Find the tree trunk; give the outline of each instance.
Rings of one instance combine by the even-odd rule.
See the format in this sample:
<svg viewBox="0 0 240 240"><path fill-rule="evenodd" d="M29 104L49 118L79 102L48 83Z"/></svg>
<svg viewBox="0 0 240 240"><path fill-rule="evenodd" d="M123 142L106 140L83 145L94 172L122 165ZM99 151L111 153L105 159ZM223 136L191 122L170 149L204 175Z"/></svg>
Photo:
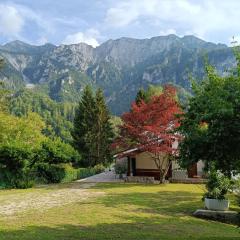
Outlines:
<svg viewBox="0 0 240 240"><path fill-rule="evenodd" d="M159 169L159 173L160 183L161 184L165 183L165 178L168 172L171 165L171 160L164 171L162 170L164 169Z"/></svg>
<svg viewBox="0 0 240 240"><path fill-rule="evenodd" d="M165 182L165 178L160 169L159 174L160 174L159 177L159 184L163 184Z"/></svg>

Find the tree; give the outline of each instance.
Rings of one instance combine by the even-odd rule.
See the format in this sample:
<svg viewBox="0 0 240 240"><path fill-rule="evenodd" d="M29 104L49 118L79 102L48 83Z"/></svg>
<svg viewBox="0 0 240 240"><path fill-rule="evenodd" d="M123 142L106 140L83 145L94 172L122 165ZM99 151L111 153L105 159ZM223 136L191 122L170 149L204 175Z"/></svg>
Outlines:
<svg viewBox="0 0 240 240"><path fill-rule="evenodd" d="M96 137L94 142L95 144L95 160L95 164L103 163L104 164L111 162L112 158L110 151L110 146L112 142L113 134L113 130L110 121L110 115L106 105L102 90L98 88L95 98L96 110L95 115L96 113L96 119L94 127L95 133L95 137Z"/></svg>
<svg viewBox="0 0 240 240"><path fill-rule="evenodd" d="M136 103L139 104L142 102L140 101L149 102L152 98L153 96L157 96L161 95L163 90L162 86L158 85L152 85L150 84L146 90L146 91L142 88L140 88L140 89L137 93L135 100Z"/></svg>
<svg viewBox="0 0 240 240"><path fill-rule="evenodd" d="M119 126L123 124L122 119L120 117L116 116L111 116L110 122L112 127L113 133L113 139L117 139L115 138L119 137L119 135L120 131Z"/></svg>
<svg viewBox="0 0 240 240"><path fill-rule="evenodd" d="M158 96L162 94L163 89L161 85L154 85L150 84L147 89L145 93L145 98L147 102L149 102L153 96Z"/></svg>
<svg viewBox="0 0 240 240"><path fill-rule="evenodd" d="M39 150L41 146L41 142L46 138L42 134L42 129L44 128L44 124L41 119L37 114L33 113L29 114L27 117L21 118L16 117L11 115L4 112L0 112L0 173L0 182L7 187L12 187L23 188L28 187L32 185L29 173L31 169L31 166L34 161L35 156L35 152Z"/></svg>
<svg viewBox="0 0 240 240"><path fill-rule="evenodd" d="M40 151L38 151L38 156L37 158L38 162L44 162L50 164L70 163L78 163L80 160L80 156L76 150L70 145L66 143L65 143L59 138L51 139L47 138L46 140L42 142L42 145Z"/></svg>
<svg viewBox="0 0 240 240"><path fill-rule="evenodd" d="M45 125L40 116L35 113L29 113L28 116L20 118L1 112L0 113L0 146L6 144L4 145L9 144L15 142L21 142L21 145L26 147L27 148L33 149L40 148L41 144L42 141L46 138L42 133L42 132L45 127Z"/></svg>
<svg viewBox="0 0 240 240"><path fill-rule="evenodd" d="M240 108L240 62L238 57L237 71L230 72L228 76L222 77L217 74L214 68L210 66L206 66L206 78L199 84L193 83L194 96L189 101L188 111L181 116L181 125L178 131L184 136L183 140L180 145L180 154L179 159L182 166L186 166L190 164L195 163L200 160L204 161L207 168L213 165L217 170L221 170L225 175L230 176L233 171L240 171L240 116L239 112Z"/></svg>
<svg viewBox="0 0 240 240"><path fill-rule="evenodd" d="M126 148L138 148L142 151L145 151L149 153L159 171L160 182L163 182L171 164L171 156L175 156L176 150L173 146L174 141L180 137L172 131L178 126L178 122L176 114L182 113L176 100L176 92L174 88L170 86L165 86L161 95L152 97L148 104L143 101L139 104L133 103L130 112L124 113L122 116L123 124L120 128L120 136L114 145Z"/></svg>
<svg viewBox="0 0 240 240"><path fill-rule="evenodd" d="M8 108L10 113L19 117L28 115L28 113L32 111L37 113L41 116L44 121L46 125L46 129L44 129L44 135L52 137L56 136L59 137L64 141L68 143L72 143L72 137L70 132L72 128L72 123L76 104L70 103L58 103L49 98L48 96L40 92L35 89L20 89L10 96L9 95Z"/></svg>
<svg viewBox="0 0 240 240"><path fill-rule="evenodd" d="M137 93L135 100L136 104L141 104L142 101L146 102L146 94L143 88L141 88Z"/></svg>
<svg viewBox="0 0 240 240"><path fill-rule="evenodd" d="M73 142L74 146L83 157L83 164L86 166L92 166L93 164L93 159L91 150L92 144L94 140L94 134L95 134L92 127L94 126L94 120L95 102L93 94L91 87L87 85L84 90L83 93L82 97L76 110L74 122L74 127L72 132Z"/></svg>
<svg viewBox="0 0 240 240"><path fill-rule="evenodd" d="M89 85L84 90L82 98L77 109L74 121L74 128L72 132L73 139L74 141L74 145L83 157L83 159L85 166L93 166L99 163L103 163L105 164L111 160L110 148L111 140L113 136L113 133L110 122L110 116L101 90L97 91L96 95L95 97Z"/></svg>

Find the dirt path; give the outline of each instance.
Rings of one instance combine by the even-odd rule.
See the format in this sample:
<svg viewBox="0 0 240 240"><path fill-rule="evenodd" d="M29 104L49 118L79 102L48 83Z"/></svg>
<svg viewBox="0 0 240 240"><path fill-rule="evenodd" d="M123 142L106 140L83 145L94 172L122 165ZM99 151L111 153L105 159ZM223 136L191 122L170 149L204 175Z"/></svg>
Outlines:
<svg viewBox="0 0 240 240"><path fill-rule="evenodd" d="M104 194L103 192L93 192L88 189L96 184L92 183L82 183L84 184L76 183L71 183L73 184L62 185L46 186L39 188L34 189L28 192L23 190L19 191L14 190L7 194L0 194L0 216L12 216L17 214L23 212L36 209L40 212L53 207L65 205L71 203L84 201L90 198L100 196Z"/></svg>

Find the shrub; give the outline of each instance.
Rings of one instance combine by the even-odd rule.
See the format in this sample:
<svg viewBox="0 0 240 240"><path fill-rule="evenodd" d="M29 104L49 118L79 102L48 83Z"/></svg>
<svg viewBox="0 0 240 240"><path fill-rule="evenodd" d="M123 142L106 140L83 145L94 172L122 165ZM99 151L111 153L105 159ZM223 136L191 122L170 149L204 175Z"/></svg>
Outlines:
<svg viewBox="0 0 240 240"><path fill-rule="evenodd" d="M41 150L39 151L38 156L38 161L45 162L52 164L66 163L73 162L79 162L80 160L80 156L77 151L75 151L73 147L70 145L61 141L59 138L53 140L49 139L45 140L42 144Z"/></svg>
<svg viewBox="0 0 240 240"><path fill-rule="evenodd" d="M44 182L49 183L60 183L65 176L65 167L59 164L38 163L37 163L34 168L36 175L37 178Z"/></svg>
<svg viewBox="0 0 240 240"><path fill-rule="evenodd" d="M85 178L93 175L96 174L96 170L93 168L74 168L69 164L55 164L41 163L37 163L34 168L34 171L37 181L43 183L64 183L73 181L79 179Z"/></svg>
<svg viewBox="0 0 240 240"><path fill-rule="evenodd" d="M82 179L93 175L95 174L95 170L92 168L79 168L78 171L78 179Z"/></svg>
<svg viewBox="0 0 240 240"><path fill-rule="evenodd" d="M128 173L127 172L127 161L125 160L120 160L122 161L117 161L114 166L115 170L115 173L120 175Z"/></svg>
<svg viewBox="0 0 240 240"><path fill-rule="evenodd" d="M33 158L33 152L28 148L20 143L16 142L12 142L8 144L10 145L2 145L0 148L0 179L1 185L8 188L8 187L17 188L25 188L32 187L34 182L33 181L32 175L30 173L30 165Z"/></svg>
<svg viewBox="0 0 240 240"><path fill-rule="evenodd" d="M103 164L98 164L96 165L95 165L93 169L94 169L95 173L96 174L100 174L98 173L104 172L105 168Z"/></svg>
<svg viewBox="0 0 240 240"><path fill-rule="evenodd" d="M64 182L70 182L78 179L78 169L74 168L69 164L64 164L63 167L64 165L65 174L64 178L60 181L63 183Z"/></svg>
<svg viewBox="0 0 240 240"><path fill-rule="evenodd" d="M205 193L203 197L206 198L214 199L218 199L220 200L225 199L225 195L226 195L231 186L231 182L230 179L225 176L221 173L217 171L212 170L209 175L207 185L206 183L207 192Z"/></svg>
<svg viewBox="0 0 240 240"><path fill-rule="evenodd" d="M76 180L81 179L97 174L97 169L98 171L102 170L102 167L98 167L98 169L92 168L77 168L77 169L72 167L71 165L67 164L61 165L64 166L65 172L65 176L62 180L61 182L70 182Z"/></svg>

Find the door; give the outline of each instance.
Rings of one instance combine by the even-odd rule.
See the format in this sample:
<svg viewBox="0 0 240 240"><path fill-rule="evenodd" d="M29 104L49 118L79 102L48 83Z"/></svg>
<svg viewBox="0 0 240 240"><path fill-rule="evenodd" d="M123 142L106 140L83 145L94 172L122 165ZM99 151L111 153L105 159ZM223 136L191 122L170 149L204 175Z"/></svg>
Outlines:
<svg viewBox="0 0 240 240"><path fill-rule="evenodd" d="M195 163L191 165L188 169L188 176L189 178L193 178L193 177L197 176L197 163Z"/></svg>
<svg viewBox="0 0 240 240"><path fill-rule="evenodd" d="M136 176L136 158L131 158L131 162L132 166L131 165L132 169L131 167L132 171L133 176Z"/></svg>

